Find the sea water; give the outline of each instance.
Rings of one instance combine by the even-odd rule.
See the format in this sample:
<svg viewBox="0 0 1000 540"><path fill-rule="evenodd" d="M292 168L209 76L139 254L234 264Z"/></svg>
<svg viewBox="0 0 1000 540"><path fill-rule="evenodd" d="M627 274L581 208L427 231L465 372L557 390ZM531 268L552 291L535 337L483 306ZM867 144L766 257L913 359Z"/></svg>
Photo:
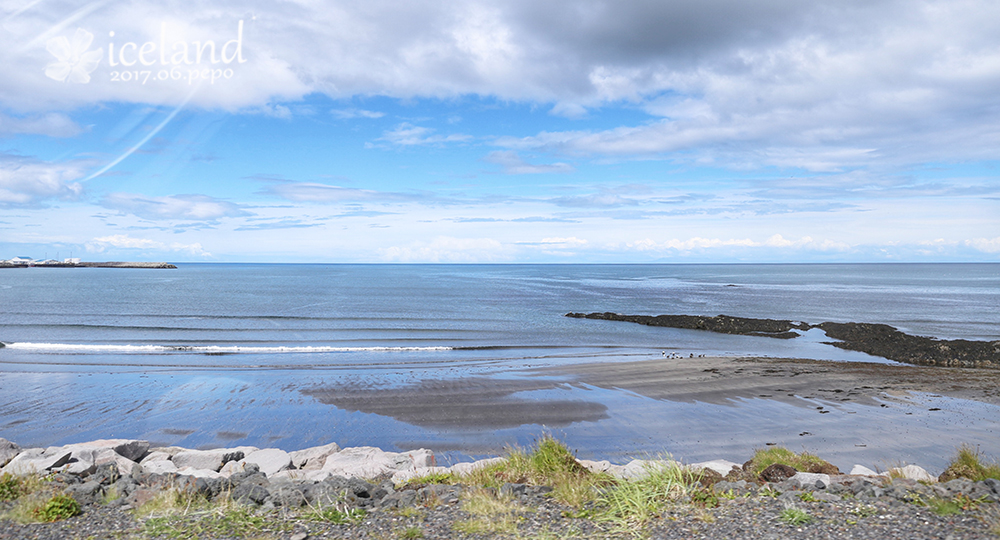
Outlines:
<svg viewBox="0 0 1000 540"><path fill-rule="evenodd" d="M321 399L316 396L363 391L392 398L412 390L472 384L500 387L534 368L588 362L615 362L675 355L744 355L860 361L886 360L832 347L816 329L800 339L784 340L566 318L566 312L719 315L815 322L883 322L910 334L950 339L1000 340L1000 264L724 265L376 265L180 264L176 270L78 268L33 268L0 270L0 397L0 436L25 445L59 444L106 437L146 438L156 443L201 447L245 444L293 449L315 444L370 445L399 450L417 445L435 448L451 460L492 453L509 444L525 444L545 431L558 435L590 457L622 459L627 455L673 451L695 458L793 436L793 430L817 432L816 424L830 424L828 441L808 443L853 455L855 448L886 448L875 441L848 443L843 438L865 439L864 430L832 436L851 420L870 417L901 429L907 419L863 406L843 407L843 422L803 414L803 408L761 400L734 400L730 405L670 403L618 391L569 385L513 388L501 398L562 413L516 421L450 422L448 410L423 415L391 407L393 414L380 414L346 399ZM997 443L994 419L970 425L954 426L952 438ZM728 429L764 415L779 426L750 432ZM949 445L948 425L931 423L923 426ZM989 420L994 406L963 402Z"/></svg>

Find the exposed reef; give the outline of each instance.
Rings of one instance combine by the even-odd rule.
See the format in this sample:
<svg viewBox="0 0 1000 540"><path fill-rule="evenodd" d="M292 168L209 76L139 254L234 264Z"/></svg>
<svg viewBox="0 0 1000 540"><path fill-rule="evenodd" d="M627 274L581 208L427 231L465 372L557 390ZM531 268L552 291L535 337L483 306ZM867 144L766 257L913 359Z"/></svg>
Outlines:
<svg viewBox="0 0 1000 540"><path fill-rule="evenodd" d="M883 324L825 322L813 325L796 321L733 317L725 315L710 317L683 315L627 315L606 312L602 313L567 313L565 317L628 322L652 326L711 331L721 333L792 339L801 335L793 330L805 331L814 328L822 329L828 337L836 340L827 343L842 349L857 351L904 363L919 365L961 367L1000 368L1000 341L942 340L930 337L908 335L891 326Z"/></svg>

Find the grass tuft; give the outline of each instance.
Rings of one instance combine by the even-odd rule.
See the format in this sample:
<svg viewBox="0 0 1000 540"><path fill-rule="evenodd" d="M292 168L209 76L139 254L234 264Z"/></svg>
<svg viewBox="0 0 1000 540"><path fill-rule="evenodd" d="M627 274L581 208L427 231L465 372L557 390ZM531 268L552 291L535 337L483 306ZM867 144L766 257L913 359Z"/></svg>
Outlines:
<svg viewBox="0 0 1000 540"><path fill-rule="evenodd" d="M826 468L833 468L833 466L818 456L805 452L797 454L783 447L776 446L768 448L756 450L754 455L751 459L750 471L754 476L758 475L769 466L775 464L783 464L802 472L818 472Z"/></svg>
<svg viewBox="0 0 1000 540"><path fill-rule="evenodd" d="M404 529L399 532L399 537L405 540L416 540L424 537L423 532L417 527L409 527Z"/></svg>
<svg viewBox="0 0 1000 540"><path fill-rule="evenodd" d="M553 488L552 495L556 500L577 508L594 499L596 488L611 485L615 481L610 475L593 473L578 463L572 453L560 442L548 436L544 436L530 452L517 448L510 449L504 461L474 471L458 479L463 483L476 486L499 488L506 483L522 483L549 486Z"/></svg>
<svg viewBox="0 0 1000 540"><path fill-rule="evenodd" d="M0 502L11 501L19 498L22 494L22 483L20 478L9 473L4 473L0 478Z"/></svg>
<svg viewBox="0 0 1000 540"><path fill-rule="evenodd" d="M693 473L676 464L662 466L651 466L646 476L630 481L620 481L603 492L596 501L597 510L593 516L596 520L608 523L621 532L636 532L654 517L660 513L666 505L700 489L700 473Z"/></svg>
<svg viewBox="0 0 1000 540"><path fill-rule="evenodd" d="M514 501L512 497L501 495L497 495L491 490L485 489L471 491L463 495L461 510L478 517L455 522L453 527L456 531L468 534L510 534L515 532L518 524L522 518L517 514L526 509Z"/></svg>
<svg viewBox="0 0 1000 540"><path fill-rule="evenodd" d="M788 525L795 526L803 525L813 521L813 517L804 510L794 507L790 507L783 509L779 516L780 520Z"/></svg>
<svg viewBox="0 0 1000 540"><path fill-rule="evenodd" d="M966 478L976 482L991 478L1000 480L1000 465L995 462L989 463L984 463L984 456L976 449L967 444L962 444L957 453L940 477L940 481L948 481L957 478Z"/></svg>
<svg viewBox="0 0 1000 540"><path fill-rule="evenodd" d="M53 522L72 517L82 513L79 504L72 496L64 494L56 494L46 501L40 507L36 508L34 512L37 519L42 522Z"/></svg>

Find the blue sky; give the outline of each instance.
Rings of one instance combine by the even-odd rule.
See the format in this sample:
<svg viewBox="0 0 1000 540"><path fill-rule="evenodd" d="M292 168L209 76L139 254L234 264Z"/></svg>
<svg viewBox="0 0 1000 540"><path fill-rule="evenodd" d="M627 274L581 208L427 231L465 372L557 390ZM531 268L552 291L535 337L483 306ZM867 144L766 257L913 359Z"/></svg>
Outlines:
<svg viewBox="0 0 1000 540"><path fill-rule="evenodd" d="M306 262L875 262L1000 261L1000 5L987 1L845 1L503 2L229 2L0 0L0 258L19 256L120 260Z"/></svg>

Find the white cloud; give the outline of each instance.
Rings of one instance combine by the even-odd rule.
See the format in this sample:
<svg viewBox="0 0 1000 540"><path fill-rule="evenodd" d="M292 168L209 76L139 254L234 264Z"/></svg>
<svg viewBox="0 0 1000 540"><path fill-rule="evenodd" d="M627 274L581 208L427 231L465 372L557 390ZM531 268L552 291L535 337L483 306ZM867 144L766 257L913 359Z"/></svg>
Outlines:
<svg viewBox="0 0 1000 540"><path fill-rule="evenodd" d="M53 137L71 137L81 133L82 129L74 121L64 114L58 113L49 113L40 115L31 115L23 117L17 117L0 114L0 135L27 134L38 134Z"/></svg>
<svg viewBox="0 0 1000 540"><path fill-rule="evenodd" d="M221 0L181 8L163 0L98 3L82 9L70 0L54 0L5 13L5 46L0 52L0 90L5 106L24 111L52 111L110 101L176 105L194 88L191 105L232 110L244 108L288 115L287 102L315 92L338 98L366 95L449 98L473 94L507 100L552 104L551 113L573 117L611 102L629 102L665 120L594 131L547 133L505 142L511 148L544 148L573 153L634 157L690 151L690 158L736 166L782 166L827 171L871 164L942 159L995 159L1000 142L1000 112L993 106L1000 79L1000 4L987 0L929 0L916 4L891 0L745 3L738 0L616 3L609 0L493 3L479 0L396 2L278 4ZM244 61L210 66L234 70L230 78L188 84L186 68L180 79L147 84L111 80L112 67L105 54L88 84L59 84L43 75L52 58L44 42L84 29L94 34L93 49L122 51L125 43L158 45L163 31L168 44L213 41L219 48L237 39L241 19ZM403 123L381 139L393 144L422 145L471 140L468 134L433 134L428 128ZM380 114L356 108L332 112L343 117L374 117Z"/></svg>
<svg viewBox="0 0 1000 540"><path fill-rule="evenodd" d="M526 163L516 152L510 151L492 151L483 160L487 162L503 166L504 173L509 174L533 174L556 173L566 173L573 172L574 168L570 165L565 163L558 163L539 165Z"/></svg>
<svg viewBox="0 0 1000 540"><path fill-rule="evenodd" d="M24 157L0 154L0 206L33 206L52 199L71 200L79 198L83 191L83 185L78 182L83 176L84 162L46 162Z"/></svg>
<svg viewBox="0 0 1000 540"><path fill-rule="evenodd" d="M134 238L127 235L119 234L94 238L85 244L87 251L93 253L102 253L111 248L168 252L177 252L209 258L212 254L205 251L200 243L184 244L176 242L168 244L155 240L140 238Z"/></svg>
<svg viewBox="0 0 1000 540"><path fill-rule="evenodd" d="M728 239L693 237L687 240L674 239L658 242L648 238L625 243L626 250L660 252L672 250L683 252L724 248L769 248L792 249L806 249L823 251L836 250L841 251L850 249L851 245L837 241L825 240L818 242L807 236L794 241L785 239L782 235L776 234L761 242L747 238L743 239Z"/></svg>
<svg viewBox="0 0 1000 540"><path fill-rule="evenodd" d="M426 195L410 193L389 192L329 185L309 182L295 182L271 181L270 185L264 189L262 193L297 202L335 203L346 202L369 201L385 203L419 201L434 199Z"/></svg>
<svg viewBox="0 0 1000 540"><path fill-rule="evenodd" d="M964 242L965 245L973 248L979 251L987 253L1000 253L1000 237L990 239L986 238L980 238L968 240Z"/></svg>
<svg viewBox="0 0 1000 540"><path fill-rule="evenodd" d="M379 140L402 146L431 145L452 142L464 142L472 139L471 136L462 134L438 135L432 135L434 129L417 126L404 122L400 124L392 130L385 132Z"/></svg>
<svg viewBox="0 0 1000 540"><path fill-rule="evenodd" d="M467 263L476 262L498 262L510 260L513 254L511 249L505 246L501 242L487 238L459 238L444 236L439 236L430 241L417 241L405 246L395 246L379 250L380 258L387 262L441 262L454 263L463 262Z"/></svg>
<svg viewBox="0 0 1000 540"><path fill-rule="evenodd" d="M125 193L114 193L105 197L100 204L106 208L136 215L143 218L157 220L161 219L182 220L215 220L225 217L235 217L251 215L236 204L204 195L186 194L167 196L148 196Z"/></svg>
<svg viewBox="0 0 1000 540"><path fill-rule="evenodd" d="M381 112L365 110L363 109L349 108L351 109L336 109L329 111L335 116L341 119L347 119L362 118L375 119L383 117L385 114Z"/></svg>

